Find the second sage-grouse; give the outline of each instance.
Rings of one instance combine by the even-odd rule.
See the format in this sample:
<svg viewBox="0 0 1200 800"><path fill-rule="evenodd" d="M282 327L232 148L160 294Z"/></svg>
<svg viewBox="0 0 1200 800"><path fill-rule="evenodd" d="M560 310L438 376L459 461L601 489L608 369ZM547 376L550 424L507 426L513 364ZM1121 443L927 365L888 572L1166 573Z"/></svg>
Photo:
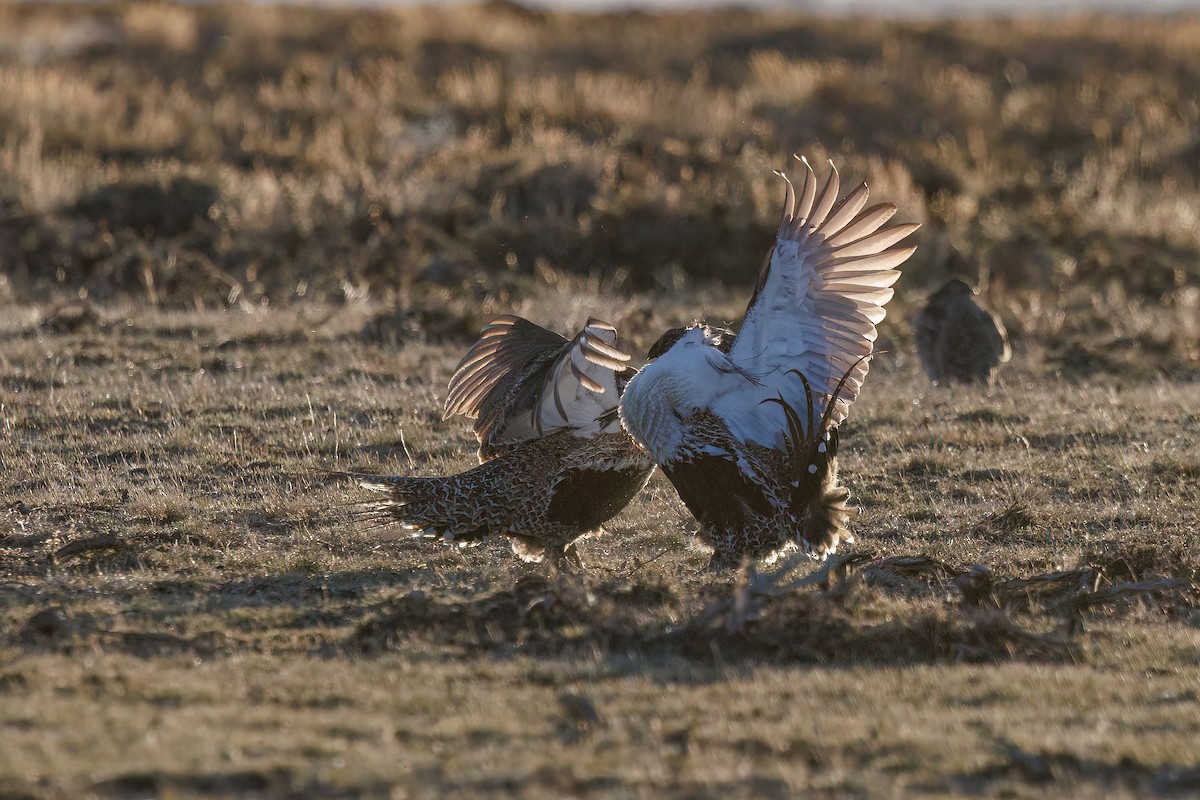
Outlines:
<svg viewBox="0 0 1200 800"><path fill-rule="evenodd" d="M620 395L633 371L625 365L631 357L617 348L617 331L607 323L592 318L572 341L517 316L500 316L489 322L452 375L444 416L459 414L474 419L481 465L453 476L439 477L352 475L363 487L384 493L386 498L366 504L367 517L397 522L420 536L465 545L493 536L507 537L517 555L528 561L552 560L556 565L579 564L572 543L620 512L646 483L654 467L652 459L621 430L616 410Z"/></svg>
<svg viewBox="0 0 1200 800"><path fill-rule="evenodd" d="M930 297L915 321L915 336L918 353L923 370L935 384L947 381L989 383L998 365L1009 360L1011 353L1005 329L999 319L975 302L973 289L962 280L952 279Z"/></svg>
<svg viewBox="0 0 1200 800"><path fill-rule="evenodd" d="M892 247L919 227L916 223L882 227L897 211L891 203L866 208L868 189L863 183L838 203L839 177L834 168L820 191L813 171L802 158L805 169L799 196L786 176L786 202L775 245L765 261L739 333L729 347L725 333L699 325L654 347L655 358L631 379L621 399L620 412L625 429L651 453L699 523L698 538L713 550L712 566L734 565L745 558L771 557L796 545L819 557L831 553L841 540L848 540L849 492L837 484L838 427L862 387L877 329L900 273L896 269L916 247Z"/></svg>

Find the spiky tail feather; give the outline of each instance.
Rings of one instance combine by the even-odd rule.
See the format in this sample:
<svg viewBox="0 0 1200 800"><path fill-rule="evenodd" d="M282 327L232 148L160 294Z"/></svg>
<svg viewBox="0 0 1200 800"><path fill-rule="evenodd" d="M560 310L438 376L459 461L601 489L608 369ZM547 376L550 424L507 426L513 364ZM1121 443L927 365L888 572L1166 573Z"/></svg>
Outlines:
<svg viewBox="0 0 1200 800"><path fill-rule="evenodd" d="M413 532L414 537L439 538L462 545L473 543L489 533L488 524L481 518L479 506L471 502L471 494L460 485L462 476L434 477L402 476L384 476L361 473L338 473L356 481L361 487L385 494L385 498L361 502L358 515L371 526L376 527L397 524Z"/></svg>
<svg viewBox="0 0 1200 800"><path fill-rule="evenodd" d="M839 426L832 421L832 413L837 399L852 371L868 356L864 356L848 369L827 399L824 414L816 421L814 399L809 382L801 372L793 369L787 371L799 377L805 393L807 420L806 426L792 405L781 397L762 401L777 403L783 410L789 429L785 437L788 466L793 481L789 507L799 522L796 542L809 554L823 559L834 552L840 542L853 542L848 527L849 518L858 515L858 509L848 505L849 490L838 485L837 453L839 441Z"/></svg>
<svg viewBox="0 0 1200 800"><path fill-rule="evenodd" d="M848 489L838 484L836 451L837 429L833 426L828 456L818 490L810 495L799 510L798 516L805 550L811 554L822 559L834 553L841 542L854 542L848 527L849 520L859 513L859 509L848 504L850 493Z"/></svg>

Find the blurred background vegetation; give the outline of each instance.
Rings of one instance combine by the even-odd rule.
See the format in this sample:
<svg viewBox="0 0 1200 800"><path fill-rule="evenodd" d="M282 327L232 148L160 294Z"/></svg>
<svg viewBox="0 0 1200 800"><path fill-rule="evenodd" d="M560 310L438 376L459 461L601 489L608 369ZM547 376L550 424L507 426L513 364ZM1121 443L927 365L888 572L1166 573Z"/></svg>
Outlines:
<svg viewBox="0 0 1200 800"><path fill-rule="evenodd" d="M772 236L783 189L772 171L800 152L816 164L833 157L847 181L869 180L875 198L897 202L901 220L923 222L918 252L905 269L888 337L904 339L909 310L951 274L981 283L1018 342L1035 340L1064 365L1194 375L1200 355L1200 18L1107 16L911 21L740 10L589 15L538 11L500 2L438 9L346 10L224 4L0 4L0 301L26 303L58 296L103 302L120 298L169 307L345 302L366 296L411 311L420 335L470 337L483 302L500 303L543 286L628 299L716 284L747 292Z"/></svg>

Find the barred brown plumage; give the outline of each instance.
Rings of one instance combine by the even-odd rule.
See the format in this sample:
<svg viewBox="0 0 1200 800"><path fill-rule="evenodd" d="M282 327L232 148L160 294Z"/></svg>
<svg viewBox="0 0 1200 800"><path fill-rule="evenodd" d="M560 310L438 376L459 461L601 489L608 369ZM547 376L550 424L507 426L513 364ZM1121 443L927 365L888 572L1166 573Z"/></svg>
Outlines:
<svg viewBox="0 0 1200 800"><path fill-rule="evenodd" d="M922 368L934 384L946 381L990 383L999 364L1009 361L1011 354L1006 331L997 317L978 305L974 298L975 290L961 279L952 279L930 297L915 321L915 339Z"/></svg>
<svg viewBox="0 0 1200 800"><path fill-rule="evenodd" d="M400 524L418 536L467 546L494 535L507 538L518 556L529 561L549 560L557 566L580 566L572 544L620 512L646 483L655 467L651 457L622 430L615 414L620 395L633 371L624 365L631 358L617 347L617 330L607 323L592 318L572 341L519 317L506 315L490 320L459 365L450 382L445 416L460 414L476 420L480 465L459 474L441 477L391 476L346 473L364 487L383 493L385 498L361 503L360 517L372 524Z"/></svg>
<svg viewBox="0 0 1200 800"><path fill-rule="evenodd" d="M413 531L415 536L466 546L496 535L509 539L516 553L526 561L578 562L571 545L621 511L645 484L653 470L653 461L622 432L598 434L587 438L576 437L566 430L510 447L497 456L465 472L445 477L385 476L351 474L363 487L385 493L385 498L364 503L360 513L367 522L395 522Z"/></svg>

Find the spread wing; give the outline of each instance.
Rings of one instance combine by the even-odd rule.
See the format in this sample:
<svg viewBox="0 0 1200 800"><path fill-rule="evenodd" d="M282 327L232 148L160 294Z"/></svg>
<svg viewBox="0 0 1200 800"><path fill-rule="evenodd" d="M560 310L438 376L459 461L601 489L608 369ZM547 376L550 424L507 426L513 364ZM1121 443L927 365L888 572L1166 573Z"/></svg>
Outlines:
<svg viewBox="0 0 1200 800"><path fill-rule="evenodd" d="M885 226L898 209L890 203L866 207L869 191L864 182L839 201L840 178L834 165L821 191L809 163L801 157L805 173L799 194L785 174L786 200L775 246L764 264L743 323L729 355L732 362L776 395L796 397L796 378L788 372L796 369L804 375L822 405L846 375L831 420L840 424L863 384L879 323L885 317L885 305L893 295L891 287L901 274L896 268L917 249L913 246L893 246L920 227L917 223ZM737 408L726 409L736 418Z"/></svg>
<svg viewBox="0 0 1200 800"><path fill-rule="evenodd" d="M494 454L497 448L545 436L566 428L585 436L613 425L612 417L619 400L618 374L623 373L631 356L618 349L616 328L592 317L572 341L519 317L507 315L495 318L482 328L479 338L460 363L450 381L444 416L458 414L476 419L475 431L481 444L481 455Z"/></svg>
<svg viewBox="0 0 1200 800"><path fill-rule="evenodd" d="M493 318L481 329L479 337L459 363L450 381L443 417L460 414L469 418L488 417L509 392L531 369L554 359L568 342L566 338L517 316L506 315Z"/></svg>

